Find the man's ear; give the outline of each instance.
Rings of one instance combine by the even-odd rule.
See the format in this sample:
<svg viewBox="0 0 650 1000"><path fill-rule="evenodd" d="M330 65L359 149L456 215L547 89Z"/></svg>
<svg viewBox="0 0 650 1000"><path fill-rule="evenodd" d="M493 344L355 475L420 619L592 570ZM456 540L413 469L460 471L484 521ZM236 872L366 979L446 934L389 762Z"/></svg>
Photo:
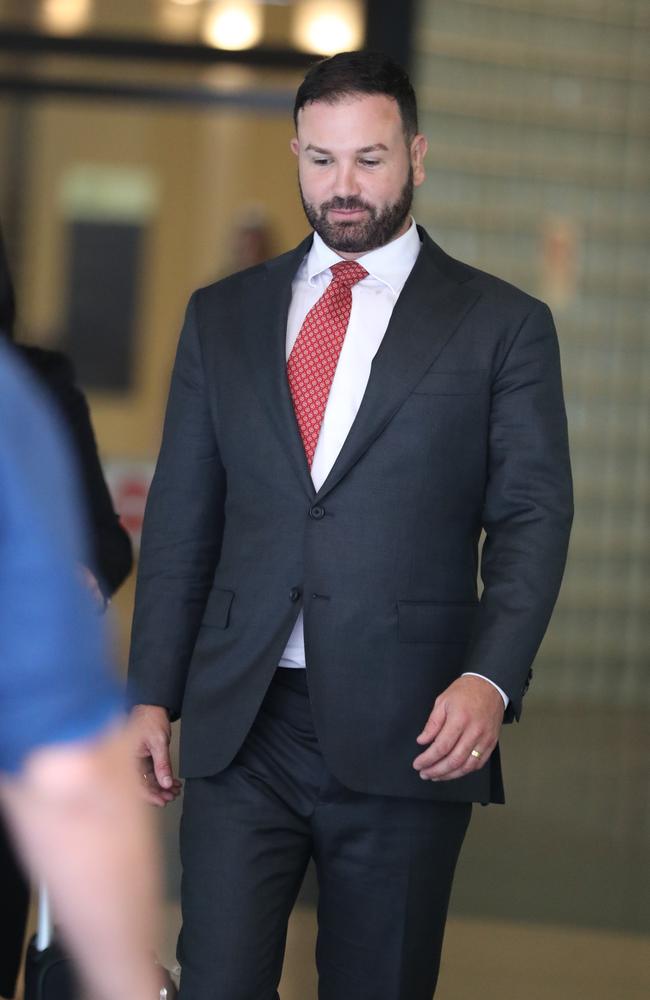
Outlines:
<svg viewBox="0 0 650 1000"><path fill-rule="evenodd" d="M418 133L411 142L410 147L410 156L413 173L413 180L414 186L418 186L424 181L425 177L424 159L428 148L428 143L426 137L422 134Z"/></svg>
<svg viewBox="0 0 650 1000"><path fill-rule="evenodd" d="M295 137L290 140L290 148L294 155L298 156L300 147L298 139Z"/></svg>

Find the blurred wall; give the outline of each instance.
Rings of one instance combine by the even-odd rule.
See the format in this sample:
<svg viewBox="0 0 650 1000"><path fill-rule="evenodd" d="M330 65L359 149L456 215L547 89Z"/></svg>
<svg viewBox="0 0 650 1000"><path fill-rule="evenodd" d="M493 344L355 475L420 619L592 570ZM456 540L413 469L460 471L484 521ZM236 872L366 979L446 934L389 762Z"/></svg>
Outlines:
<svg viewBox="0 0 650 1000"><path fill-rule="evenodd" d="M161 413L184 307L193 289L228 270L231 237L240 208L253 201L266 206L281 249L300 239L306 228L297 212L293 160L288 148L291 131L286 120L242 114L143 109L138 107L49 102L30 112L31 147L22 245L23 263L18 291L22 325L28 339L56 343L64 330L67 279L65 181L75 169L91 167L101 179L100 168L110 169L119 185L121 173L128 182L129 170L146 178L151 187L152 209L144 219L144 242L138 284L135 380L129 396L98 394L92 397L93 413L105 455L131 457L156 454L161 428Z"/></svg>
<svg viewBox="0 0 650 1000"><path fill-rule="evenodd" d="M650 287L650 4L645 0L602 2L575 0L420 0L414 39L413 75L420 102L423 130L429 135L428 178L417 198L417 216L448 252L509 280L549 302L556 318L562 352L576 490L576 516L567 573L556 613L539 657L531 697L564 703L650 706Z"/></svg>
<svg viewBox="0 0 650 1000"><path fill-rule="evenodd" d="M70 216L110 221L139 216L142 227L135 302L132 384L126 392L90 391L88 395L102 458L109 464L136 459L150 464L157 454L172 363L186 303L193 289L233 270L233 237L240 220L252 208L265 218L275 254L297 243L307 231L296 190L295 161L288 147L292 132L290 113L263 113L252 107L241 110L146 105L139 102L51 99L22 102L0 94L0 206L5 220L21 205L19 223L6 234L17 280L20 339L54 347L64 346L67 306L71 281ZM121 660L126 659L134 583L132 578L116 597L112 612L118 635ZM12 165L11 142L18 121L25 140L20 162ZM221 70L222 82L241 83L241 76ZM86 337L95 336L91 322Z"/></svg>
<svg viewBox="0 0 650 1000"><path fill-rule="evenodd" d="M568 570L557 612L539 658L531 698L566 703L650 706L650 631L645 623L650 609L650 294L647 287L650 270L650 4L643 0L422 0L416 6L412 69L430 145L427 182L417 195L416 216L449 252L512 281L550 302L556 316L563 358L576 486L576 518ZM289 106L274 113L249 108L203 107L124 100L41 97L25 100L1 93L0 102L0 212L12 221L8 234L17 274L22 333L26 340L56 345L64 338L70 278L70 212L105 218L138 218L142 227L135 295L132 381L126 392L92 391L90 399L103 458L153 461L158 446L169 375L185 303L192 290L233 267L232 238L239 219L253 206L267 221L275 253L294 245L306 230L296 191ZM90 79L209 83L223 92L249 87L260 95L279 88L290 96L302 74L230 68L146 67L126 61L85 61L83 68L53 56L31 59L32 70ZM117 599L115 613L125 651L132 594L128 586Z"/></svg>

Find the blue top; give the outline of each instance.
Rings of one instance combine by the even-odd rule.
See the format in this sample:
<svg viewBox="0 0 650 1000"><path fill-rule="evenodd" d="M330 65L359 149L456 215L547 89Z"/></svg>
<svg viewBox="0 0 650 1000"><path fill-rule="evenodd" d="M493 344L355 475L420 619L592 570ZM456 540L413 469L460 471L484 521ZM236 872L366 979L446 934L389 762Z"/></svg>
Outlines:
<svg viewBox="0 0 650 1000"><path fill-rule="evenodd" d="M77 565L85 561L75 477L57 417L8 347L0 343L0 771L17 773L30 752L40 747L87 739L109 724L122 709L119 688L110 671L102 622L89 592L78 579Z"/></svg>

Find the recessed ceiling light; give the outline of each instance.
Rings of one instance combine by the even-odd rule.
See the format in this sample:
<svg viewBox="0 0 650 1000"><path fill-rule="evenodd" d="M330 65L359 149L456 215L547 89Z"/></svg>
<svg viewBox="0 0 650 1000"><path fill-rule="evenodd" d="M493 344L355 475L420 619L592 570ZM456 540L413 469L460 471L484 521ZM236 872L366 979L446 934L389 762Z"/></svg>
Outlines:
<svg viewBox="0 0 650 1000"><path fill-rule="evenodd" d="M206 13L202 31L203 37L206 43L215 47L231 50L242 50L252 47L260 41L263 31L263 16L261 6L253 0L217 0Z"/></svg>
<svg viewBox="0 0 650 1000"><path fill-rule="evenodd" d="M54 34L67 34L79 32L84 30L90 25L93 4L91 0L42 0L38 14L40 23L43 29Z"/></svg>
<svg viewBox="0 0 650 1000"><path fill-rule="evenodd" d="M296 46L305 51L329 55L342 51L347 51L359 48L363 40L363 21L361 8L357 0L300 0L294 11L292 35Z"/></svg>

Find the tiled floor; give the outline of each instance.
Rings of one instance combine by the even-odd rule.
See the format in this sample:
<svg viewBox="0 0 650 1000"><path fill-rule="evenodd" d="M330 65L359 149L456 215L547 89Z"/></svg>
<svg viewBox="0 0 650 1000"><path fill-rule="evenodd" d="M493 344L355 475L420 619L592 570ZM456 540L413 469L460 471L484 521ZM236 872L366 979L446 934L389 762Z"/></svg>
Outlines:
<svg viewBox="0 0 650 1000"><path fill-rule="evenodd" d="M441 975L435 1000L646 1000L650 995L650 936L524 923L454 917L448 923ZM300 904L295 910L290 923L284 973L280 989L282 1000L316 1000L316 977L313 957L316 927L313 905ZM175 965L174 952L180 917L177 903L170 903L165 912L165 932L159 956L170 969ZM16 1000L23 1000L21 990Z"/></svg>
<svg viewBox="0 0 650 1000"><path fill-rule="evenodd" d="M468 918L452 918L448 926L442 970L436 1000L646 1000L650 995L650 937L620 934L611 932ZM315 917L313 906L301 904L295 910L290 924L284 974L280 990L281 1000L316 1000L316 978L314 964ZM169 936L162 951L167 961L173 964L174 940L179 918L170 907L167 924Z"/></svg>

